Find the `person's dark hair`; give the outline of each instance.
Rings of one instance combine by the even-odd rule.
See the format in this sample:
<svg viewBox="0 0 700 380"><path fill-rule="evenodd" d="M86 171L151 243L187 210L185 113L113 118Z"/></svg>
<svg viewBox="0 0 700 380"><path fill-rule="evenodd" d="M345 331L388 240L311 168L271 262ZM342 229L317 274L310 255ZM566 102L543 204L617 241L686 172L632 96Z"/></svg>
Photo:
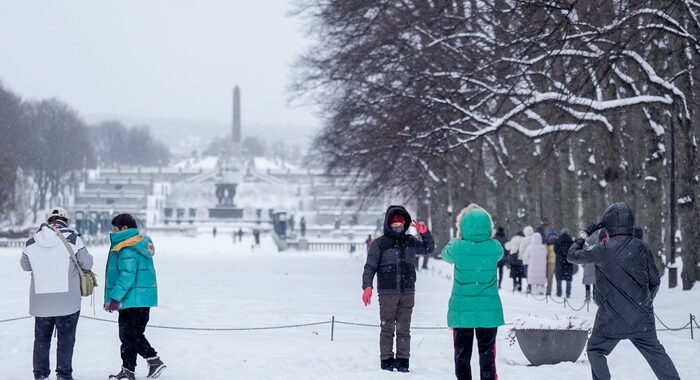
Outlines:
<svg viewBox="0 0 700 380"><path fill-rule="evenodd" d="M130 229L133 228L137 228L137 225L135 220L131 214L120 214L115 217L112 220L111 224L115 227L119 228L120 229L124 227L126 227Z"/></svg>
<svg viewBox="0 0 700 380"><path fill-rule="evenodd" d="M69 221L68 223L68 219L62 217L56 216L52 216L46 221L50 224L54 223L55 224L57 223L62 225L66 227L68 227Z"/></svg>

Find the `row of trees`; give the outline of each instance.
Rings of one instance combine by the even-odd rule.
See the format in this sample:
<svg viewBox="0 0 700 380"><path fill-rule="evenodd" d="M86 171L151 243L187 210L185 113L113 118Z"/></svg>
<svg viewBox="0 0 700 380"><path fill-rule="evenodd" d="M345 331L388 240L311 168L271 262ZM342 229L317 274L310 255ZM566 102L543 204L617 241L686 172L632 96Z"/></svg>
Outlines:
<svg viewBox="0 0 700 380"><path fill-rule="evenodd" d="M85 124L76 111L57 99L25 101L0 84L0 219L22 225L28 209L33 211L35 220L37 212L48 207L48 202L63 202L78 180L82 169L95 167L100 160L103 166L137 164L144 165L167 164L170 153L162 144L152 138L147 128L127 128L117 122L110 122L91 127Z"/></svg>
<svg viewBox="0 0 700 380"><path fill-rule="evenodd" d="M688 0L601 0L579 1L492 0L375 1L301 0L298 12L309 20L310 32L320 42L300 60L296 85L299 94L312 96L323 108L327 124L315 141L316 152L329 171L364 172L372 178L367 193L396 189L419 200L419 213L431 213L433 228L443 244L448 238L456 207L475 201L493 210L495 219L513 233L527 224L542 224L549 228L576 228L598 219L608 202L625 199L633 206L661 268L670 263L671 238L677 238L683 261L682 286L689 290L700 277L700 229L696 228L700 221L697 138L700 133L699 113L700 3ZM674 219L668 212L676 207L678 211Z"/></svg>
<svg viewBox="0 0 700 380"><path fill-rule="evenodd" d="M256 136L245 136L241 143L242 153L247 157L268 157L282 162L286 162L294 164L299 164L303 159L302 149L297 145L288 143L283 140L278 139L271 142ZM204 155L218 156L229 151L231 147L231 135L213 139L204 151Z"/></svg>

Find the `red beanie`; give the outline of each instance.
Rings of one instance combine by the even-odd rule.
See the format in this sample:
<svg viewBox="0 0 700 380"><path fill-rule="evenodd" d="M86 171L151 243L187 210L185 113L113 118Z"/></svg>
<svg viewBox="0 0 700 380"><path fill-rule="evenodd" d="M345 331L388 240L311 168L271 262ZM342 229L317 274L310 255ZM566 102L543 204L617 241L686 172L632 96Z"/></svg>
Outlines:
<svg viewBox="0 0 700 380"><path fill-rule="evenodd" d="M405 219L403 216L399 215L395 215L391 217L390 222L389 224L400 223L405 224Z"/></svg>

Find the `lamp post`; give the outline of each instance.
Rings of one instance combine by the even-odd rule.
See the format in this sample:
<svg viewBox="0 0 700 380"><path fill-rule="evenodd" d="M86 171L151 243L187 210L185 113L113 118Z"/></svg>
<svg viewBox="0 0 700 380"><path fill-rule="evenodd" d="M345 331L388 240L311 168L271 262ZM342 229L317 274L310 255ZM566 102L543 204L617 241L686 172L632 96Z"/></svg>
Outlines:
<svg viewBox="0 0 700 380"><path fill-rule="evenodd" d="M671 159L671 167L670 196L670 251L670 263L667 262L669 279L669 288L675 288L678 284L678 278L677 267L675 266L676 244L676 164L675 133L675 124L674 119L672 116L670 119Z"/></svg>

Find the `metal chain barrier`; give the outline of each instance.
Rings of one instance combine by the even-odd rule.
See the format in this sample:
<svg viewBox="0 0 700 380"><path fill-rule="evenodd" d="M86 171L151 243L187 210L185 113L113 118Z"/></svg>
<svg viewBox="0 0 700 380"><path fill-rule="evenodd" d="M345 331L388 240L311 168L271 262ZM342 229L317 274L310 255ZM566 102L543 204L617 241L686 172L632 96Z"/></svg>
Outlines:
<svg viewBox="0 0 700 380"><path fill-rule="evenodd" d="M552 295L547 295L548 299L555 303L556 304L563 304L567 303L566 299L565 299L562 301L558 301L554 298L550 296Z"/></svg>
<svg viewBox="0 0 700 380"><path fill-rule="evenodd" d="M0 320L0 324L5 323L22 320L27 319L33 318L30 316L23 316L25 317L9 318L11 319Z"/></svg>
<svg viewBox="0 0 700 380"><path fill-rule="evenodd" d="M153 325L149 324L148 327L152 328L185 331L256 331L267 330L284 329L297 328L330 324L333 322L329 320L327 321L315 322L303 324L284 325L260 327L238 328L211 328L203 327L205 328L187 327L170 326L160 325ZM93 317L85 316L80 316L83 318L96 321L112 323L119 323L113 320Z"/></svg>
<svg viewBox="0 0 700 380"><path fill-rule="evenodd" d="M691 313L691 320L685 326L678 328L672 328L666 325L659 317L655 312L654 315L657 320L664 328L665 329L657 329L657 331L679 331L688 329L692 324L693 322L694 317Z"/></svg>

